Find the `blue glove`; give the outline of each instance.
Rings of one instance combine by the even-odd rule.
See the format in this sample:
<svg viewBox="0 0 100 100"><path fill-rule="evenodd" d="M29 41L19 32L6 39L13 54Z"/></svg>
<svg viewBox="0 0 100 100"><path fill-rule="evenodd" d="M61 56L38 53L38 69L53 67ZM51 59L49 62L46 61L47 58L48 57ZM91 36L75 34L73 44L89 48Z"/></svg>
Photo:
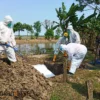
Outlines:
<svg viewBox="0 0 100 100"><path fill-rule="evenodd" d="M8 43L4 45L7 47L10 47L10 43Z"/></svg>
<svg viewBox="0 0 100 100"><path fill-rule="evenodd" d="M13 47L14 51L17 52L18 50L18 48L17 47Z"/></svg>

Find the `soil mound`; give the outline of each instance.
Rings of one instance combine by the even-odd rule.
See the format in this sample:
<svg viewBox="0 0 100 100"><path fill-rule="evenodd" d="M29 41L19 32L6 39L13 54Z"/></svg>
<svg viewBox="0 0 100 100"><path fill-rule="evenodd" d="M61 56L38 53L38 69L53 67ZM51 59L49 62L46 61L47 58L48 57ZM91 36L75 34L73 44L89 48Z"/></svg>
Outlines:
<svg viewBox="0 0 100 100"><path fill-rule="evenodd" d="M12 99L10 98L14 98L12 100L15 100L16 97L17 99L18 100L49 100L50 94L49 96L49 92L52 86L52 82L49 81L29 64L28 63L26 59L26 61L24 60L20 57L18 57L18 61L15 63L10 63L12 64L7 63L8 61L3 57L4 58L0 59L0 100L10 100Z"/></svg>

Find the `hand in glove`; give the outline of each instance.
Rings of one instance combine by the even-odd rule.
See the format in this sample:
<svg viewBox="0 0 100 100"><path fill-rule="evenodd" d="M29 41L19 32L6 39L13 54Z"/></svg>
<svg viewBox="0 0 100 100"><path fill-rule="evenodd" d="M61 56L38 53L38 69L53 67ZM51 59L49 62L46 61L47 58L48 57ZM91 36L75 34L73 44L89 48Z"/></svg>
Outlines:
<svg viewBox="0 0 100 100"><path fill-rule="evenodd" d="M17 52L18 50L18 48L17 47L13 47L14 51Z"/></svg>
<svg viewBox="0 0 100 100"><path fill-rule="evenodd" d="M5 43L6 48L7 47L10 47L10 43L8 42L9 43Z"/></svg>
<svg viewBox="0 0 100 100"><path fill-rule="evenodd" d="M63 56L66 57L67 57L67 54L65 50Z"/></svg>
<svg viewBox="0 0 100 100"><path fill-rule="evenodd" d="M54 63L56 60L56 55L54 55L53 60Z"/></svg>

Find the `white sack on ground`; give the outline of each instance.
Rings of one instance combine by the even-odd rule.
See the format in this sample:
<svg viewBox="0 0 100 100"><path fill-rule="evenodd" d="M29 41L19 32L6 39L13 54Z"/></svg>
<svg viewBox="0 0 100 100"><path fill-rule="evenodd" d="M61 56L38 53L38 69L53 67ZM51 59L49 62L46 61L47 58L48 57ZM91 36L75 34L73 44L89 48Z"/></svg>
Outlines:
<svg viewBox="0 0 100 100"><path fill-rule="evenodd" d="M49 78L55 76L51 71L47 69L47 67L43 64L40 64L36 65L31 65L42 74L47 78Z"/></svg>

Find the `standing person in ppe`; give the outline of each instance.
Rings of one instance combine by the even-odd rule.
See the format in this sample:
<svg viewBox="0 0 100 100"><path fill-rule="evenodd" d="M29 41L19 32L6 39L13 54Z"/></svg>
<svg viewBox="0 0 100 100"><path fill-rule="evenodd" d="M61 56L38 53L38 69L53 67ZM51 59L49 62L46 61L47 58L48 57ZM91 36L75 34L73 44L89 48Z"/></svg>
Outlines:
<svg viewBox="0 0 100 100"><path fill-rule="evenodd" d="M17 49L15 47L16 43L15 38L13 31L12 26L13 19L8 15L6 16L5 17L3 22L0 22L0 52L4 51L5 52L7 57L10 62L16 62L16 58L14 49ZM8 46L7 45L13 46L12 47L12 48Z"/></svg>
<svg viewBox="0 0 100 100"><path fill-rule="evenodd" d="M53 60L55 63L56 60L57 54L58 56L60 44L68 44L68 33L66 31L63 35L63 37L59 38L59 39L56 44L55 47ZM64 53L64 56L66 56L66 53Z"/></svg>
<svg viewBox="0 0 100 100"><path fill-rule="evenodd" d="M87 52L87 50L86 46L82 45L83 44L74 43L70 43L66 45L62 44L60 46L60 51L62 52L66 52L68 61L68 66L66 66L70 69L68 70L67 70L69 74L73 74L72 75L76 72L77 67L78 69L81 64Z"/></svg>
<svg viewBox="0 0 100 100"><path fill-rule="evenodd" d="M72 43L81 43L80 37L78 33L79 32L77 32L74 30L72 25L68 25L67 30L67 31L69 35L69 42Z"/></svg>

